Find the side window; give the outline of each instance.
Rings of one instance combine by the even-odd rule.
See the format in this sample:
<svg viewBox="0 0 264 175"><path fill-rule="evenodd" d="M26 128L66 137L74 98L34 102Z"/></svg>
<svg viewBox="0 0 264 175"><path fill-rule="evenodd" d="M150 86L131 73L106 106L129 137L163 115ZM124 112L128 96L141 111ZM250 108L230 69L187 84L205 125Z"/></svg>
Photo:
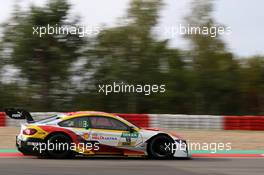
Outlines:
<svg viewBox="0 0 264 175"><path fill-rule="evenodd" d="M96 117L89 117L90 119L91 124L92 128L98 129L102 129L119 130L127 130L128 128L128 126L120 121L116 119L108 117L98 116L94 116Z"/></svg>
<svg viewBox="0 0 264 175"><path fill-rule="evenodd" d="M89 128L90 126L89 122L88 117L79 117L77 118L69 119L61 122L57 125L64 127L82 128Z"/></svg>

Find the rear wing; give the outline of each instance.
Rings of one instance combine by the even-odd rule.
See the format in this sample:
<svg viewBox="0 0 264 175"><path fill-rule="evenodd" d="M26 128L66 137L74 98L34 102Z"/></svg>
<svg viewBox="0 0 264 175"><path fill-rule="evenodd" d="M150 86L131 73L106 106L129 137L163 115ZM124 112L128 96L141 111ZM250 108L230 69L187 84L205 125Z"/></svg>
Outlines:
<svg viewBox="0 0 264 175"><path fill-rule="evenodd" d="M33 123L34 121L34 120L29 112L23 109L13 108L6 108L5 111L6 115L11 118L13 119L17 119L21 120L26 119L27 122L29 123Z"/></svg>

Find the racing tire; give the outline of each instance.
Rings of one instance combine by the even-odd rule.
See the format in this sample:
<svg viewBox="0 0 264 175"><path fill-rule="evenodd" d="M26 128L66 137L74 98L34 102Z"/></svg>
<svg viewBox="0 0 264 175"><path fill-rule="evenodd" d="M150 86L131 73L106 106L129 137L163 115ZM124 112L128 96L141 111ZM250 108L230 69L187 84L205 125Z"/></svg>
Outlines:
<svg viewBox="0 0 264 175"><path fill-rule="evenodd" d="M54 145L54 149L52 149L48 148L46 151L46 155L48 158L63 159L70 158L74 156L73 151L69 148L71 148L71 144L72 142L71 138L66 135L60 133L58 134L53 135L47 139L47 145L51 144L56 145L59 147L56 148L56 150ZM64 147L60 147L59 144L64 145Z"/></svg>
<svg viewBox="0 0 264 175"><path fill-rule="evenodd" d="M166 135L158 135L156 136L150 140L147 146L147 149L148 157L152 159L169 159L173 158L175 151L174 152L170 149L166 148L166 144L172 145L174 142L172 138Z"/></svg>

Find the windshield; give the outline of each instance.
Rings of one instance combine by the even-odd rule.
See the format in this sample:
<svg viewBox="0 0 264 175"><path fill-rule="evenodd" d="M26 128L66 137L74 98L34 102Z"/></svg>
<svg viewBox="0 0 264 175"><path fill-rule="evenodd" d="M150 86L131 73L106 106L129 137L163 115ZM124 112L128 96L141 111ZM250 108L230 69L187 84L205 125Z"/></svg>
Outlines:
<svg viewBox="0 0 264 175"><path fill-rule="evenodd" d="M126 120L121 117L117 116L115 116L125 123L129 124L129 126L131 126L135 128L139 128L140 130L140 127L135 125L129 121Z"/></svg>

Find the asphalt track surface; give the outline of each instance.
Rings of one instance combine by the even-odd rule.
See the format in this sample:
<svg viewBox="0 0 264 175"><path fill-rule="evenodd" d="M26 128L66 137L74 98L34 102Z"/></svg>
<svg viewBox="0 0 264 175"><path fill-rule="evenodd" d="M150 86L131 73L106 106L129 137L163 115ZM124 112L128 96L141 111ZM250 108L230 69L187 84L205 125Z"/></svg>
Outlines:
<svg viewBox="0 0 264 175"><path fill-rule="evenodd" d="M14 157L12 158L0 158L0 174L3 175L60 175L90 174L101 175L138 175L142 174L147 175L201 175L205 174L218 175L264 175L264 158L194 158L190 160L152 160L137 158L81 158L66 160L40 159L29 157Z"/></svg>

